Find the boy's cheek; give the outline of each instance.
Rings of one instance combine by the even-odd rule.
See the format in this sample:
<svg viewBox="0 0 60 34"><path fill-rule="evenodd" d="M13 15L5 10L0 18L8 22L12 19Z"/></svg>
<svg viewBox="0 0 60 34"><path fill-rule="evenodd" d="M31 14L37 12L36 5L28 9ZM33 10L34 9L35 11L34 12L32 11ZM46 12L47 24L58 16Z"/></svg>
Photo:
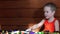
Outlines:
<svg viewBox="0 0 60 34"><path fill-rule="evenodd" d="M45 18L48 19L53 15L50 14L45 14Z"/></svg>

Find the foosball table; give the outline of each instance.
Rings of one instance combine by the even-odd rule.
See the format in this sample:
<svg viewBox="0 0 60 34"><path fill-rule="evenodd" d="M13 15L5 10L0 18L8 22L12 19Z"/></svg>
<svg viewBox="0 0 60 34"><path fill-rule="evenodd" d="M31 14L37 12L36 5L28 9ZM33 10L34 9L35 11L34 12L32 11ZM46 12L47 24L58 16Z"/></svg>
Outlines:
<svg viewBox="0 0 60 34"><path fill-rule="evenodd" d="M31 32L25 31L4 31L6 32L2 31L1 34L60 34L60 32L52 32L54 33L48 32L42 32L44 31L40 32L35 32L29 31Z"/></svg>

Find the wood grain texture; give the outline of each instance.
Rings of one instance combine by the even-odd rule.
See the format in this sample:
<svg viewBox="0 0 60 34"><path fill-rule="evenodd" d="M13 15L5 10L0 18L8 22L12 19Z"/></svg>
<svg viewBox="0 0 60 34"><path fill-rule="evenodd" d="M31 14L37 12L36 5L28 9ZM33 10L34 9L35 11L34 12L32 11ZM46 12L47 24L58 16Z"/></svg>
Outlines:
<svg viewBox="0 0 60 34"><path fill-rule="evenodd" d="M0 0L0 24L2 28L1 29L3 29L3 30L14 30L15 29L25 30L27 28L27 26L29 23L34 23L34 22L37 22L37 23L41 21L41 19L43 19L44 18L44 14L43 13L44 13L42 8L46 3L51 2L57 5L56 6L57 6L57 10L56 10L56 13L55 16L60 21L60 0ZM25 28L25 29L22 28ZM25 26L26 26L26 27Z"/></svg>

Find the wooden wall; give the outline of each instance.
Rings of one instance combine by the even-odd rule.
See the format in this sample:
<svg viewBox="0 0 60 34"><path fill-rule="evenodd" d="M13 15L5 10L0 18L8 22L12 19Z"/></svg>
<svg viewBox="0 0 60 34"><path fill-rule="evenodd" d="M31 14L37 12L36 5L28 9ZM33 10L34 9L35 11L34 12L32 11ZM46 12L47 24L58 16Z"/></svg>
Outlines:
<svg viewBox="0 0 60 34"><path fill-rule="evenodd" d="M27 28L27 24L31 23L38 22L43 18L44 18L43 11L42 7L47 3L50 2L55 3L57 6L57 10L55 16L60 22L60 0L0 0L0 22L1 28L0 29L5 30L15 30L13 29L25 30Z"/></svg>

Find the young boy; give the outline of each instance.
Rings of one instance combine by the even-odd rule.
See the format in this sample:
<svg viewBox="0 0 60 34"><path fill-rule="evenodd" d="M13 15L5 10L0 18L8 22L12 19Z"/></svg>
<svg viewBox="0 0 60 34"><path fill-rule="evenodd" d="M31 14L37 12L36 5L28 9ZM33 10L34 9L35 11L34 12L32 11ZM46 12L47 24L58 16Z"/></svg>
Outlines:
<svg viewBox="0 0 60 34"><path fill-rule="evenodd" d="M59 31L59 22L58 21L54 16L56 9L56 8L55 4L51 3L47 3L44 7L44 13L45 19L42 20L42 21L37 24L36 24L33 26L27 29L26 31L31 31L39 27L42 27L43 23L45 27L43 31L49 31L50 32Z"/></svg>

